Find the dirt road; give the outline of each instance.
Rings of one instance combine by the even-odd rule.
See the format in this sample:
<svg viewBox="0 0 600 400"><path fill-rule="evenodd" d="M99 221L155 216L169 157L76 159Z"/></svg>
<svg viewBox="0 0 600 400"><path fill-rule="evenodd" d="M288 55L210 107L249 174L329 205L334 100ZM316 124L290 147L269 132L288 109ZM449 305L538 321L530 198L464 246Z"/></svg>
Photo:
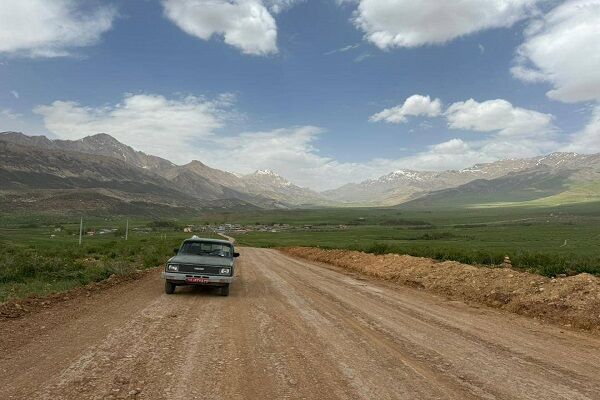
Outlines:
<svg viewBox="0 0 600 400"><path fill-rule="evenodd" d="M454 302L422 292L345 274L334 268L289 258L275 251L246 248L239 260L238 278L229 297L219 297L216 292L179 288L174 296L164 295L158 273L13 321L0 321L0 399L95 399L118 398L153 399L531 399L600 399L600 342L598 338L536 323L529 319Z"/></svg>

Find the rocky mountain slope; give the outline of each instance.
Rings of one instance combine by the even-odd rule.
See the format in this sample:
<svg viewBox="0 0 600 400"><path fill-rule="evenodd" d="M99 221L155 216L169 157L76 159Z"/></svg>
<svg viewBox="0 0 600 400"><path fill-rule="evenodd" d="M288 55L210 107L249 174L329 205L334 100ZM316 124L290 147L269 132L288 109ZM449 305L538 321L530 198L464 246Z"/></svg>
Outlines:
<svg viewBox="0 0 600 400"><path fill-rule="evenodd" d="M253 173L246 175L240 177L240 186L235 186L240 190L253 194L265 196L283 202L287 202L297 206L306 205L332 205L335 203L328 200L322 195L307 188L302 188L294 184L272 171L268 170L258 170Z"/></svg>
<svg viewBox="0 0 600 400"><path fill-rule="evenodd" d="M0 165L1 188L14 190L31 189L63 190L82 189L123 190L118 197L125 198L124 193L144 193L148 196L170 193L194 200L197 206L280 208L304 206L389 206L405 203L425 205L503 203L537 201L548 198L552 201L589 201L600 195L600 155L584 155L572 153L555 153L542 157L511 159L479 164L461 170L435 171L399 170L377 178L345 185L337 189L320 193L297 186L270 170L259 170L249 175L238 175L210 167L196 160L184 165L176 165L165 159L137 151L106 134L98 134L75 141L63 140L51 140L43 136L27 136L21 133L6 132L0 134L0 140L8 151L16 151L11 160L4 156ZM37 149L29 154L20 147Z"/></svg>
<svg viewBox="0 0 600 400"><path fill-rule="evenodd" d="M34 209L38 210L57 209L79 209L98 208L111 209L133 207L144 209L152 208L195 209L201 208L196 199L180 191L172 182L115 158L61 150L27 146L0 140L0 187L2 191L0 198L0 209Z"/></svg>
<svg viewBox="0 0 600 400"><path fill-rule="evenodd" d="M318 193L305 188L300 188L274 173L264 174L260 171L244 176L240 176L210 167L196 160L184 165L176 165L165 159L137 151L106 134L97 134L74 141L68 140L51 140L43 136L29 136L16 132L0 132L0 141L47 150L70 152L109 157L143 170L149 175L157 175L170 182L171 186L178 191L203 201L226 201L235 204L248 204L264 208L283 208L302 205L324 205L330 202Z"/></svg>
<svg viewBox="0 0 600 400"><path fill-rule="evenodd" d="M505 184L503 180L495 180L504 177L512 176L516 180L520 179L516 175L543 171L547 169L554 171L569 171L565 174L572 174L575 170L580 175L591 174L588 178L600 180L590 169L591 159L598 159L598 155L583 155L572 153L554 153L547 156L522 159L511 159L479 164L460 170L452 170L437 172L427 171L401 170L393 172L376 179L367 180L357 184L349 184L323 194L331 200L348 204L377 205L393 205L402 203L422 197L431 192L454 188L468 190L483 183L475 184L471 186L462 186L472 182L482 180L492 182L485 185L491 187L498 184L498 191Z"/></svg>
<svg viewBox="0 0 600 400"><path fill-rule="evenodd" d="M165 159L138 151L120 142L108 134L101 133L85 137L79 140L51 140L44 136L28 136L18 132L4 132L0 134L0 140L18 144L48 149L71 151L104 156L115 158L137 167L154 171L159 171L173 167L173 163Z"/></svg>
<svg viewBox="0 0 600 400"><path fill-rule="evenodd" d="M501 177L490 179L478 179L456 187L431 192L404 204L404 206L428 207L461 206L492 206L517 205L546 206L596 201L600 201L600 154L586 155L578 155L570 153L555 153L548 156L535 159L519 160L525 169L511 172Z"/></svg>

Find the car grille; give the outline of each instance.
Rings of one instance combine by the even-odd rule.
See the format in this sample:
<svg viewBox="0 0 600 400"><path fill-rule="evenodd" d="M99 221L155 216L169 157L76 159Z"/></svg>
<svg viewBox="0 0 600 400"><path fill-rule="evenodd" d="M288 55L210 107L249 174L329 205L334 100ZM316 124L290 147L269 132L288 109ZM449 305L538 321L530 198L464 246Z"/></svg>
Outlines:
<svg viewBox="0 0 600 400"><path fill-rule="evenodd" d="M214 266L197 265L191 264L179 264L179 268L178 272L189 273L201 274L206 275L220 275L219 273L220 269L225 267L218 266L220 267Z"/></svg>

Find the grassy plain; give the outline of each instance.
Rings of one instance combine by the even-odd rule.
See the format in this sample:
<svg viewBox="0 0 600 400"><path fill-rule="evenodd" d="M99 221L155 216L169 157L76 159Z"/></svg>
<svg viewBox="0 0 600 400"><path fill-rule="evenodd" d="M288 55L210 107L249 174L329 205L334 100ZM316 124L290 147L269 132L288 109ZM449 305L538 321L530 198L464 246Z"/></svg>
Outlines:
<svg viewBox="0 0 600 400"><path fill-rule="evenodd" d="M92 218L85 221L85 231L94 227L98 233L101 228L118 228L116 232L90 236L84 235L82 246L78 245L79 222L75 219L66 217L38 216L3 216L0 226L0 302L32 294L42 295L55 292L61 292L71 288L107 278L113 274L126 274L137 269L143 269L157 266L165 262L184 238L189 237L190 233L183 233L177 222L158 223L146 220L130 220L130 229L127 242L124 238L125 228L125 218L114 220L103 218Z"/></svg>
<svg viewBox="0 0 600 400"><path fill-rule="evenodd" d="M549 207L450 208L446 209L366 208L313 209L268 211L212 212L189 218L153 220L147 218L130 219L129 240L124 241L125 218L86 218L85 229L119 228L116 232L84 237L82 246L78 245L79 220L75 217L43 215L0 215L0 302L12 298L63 291L73 287L104 279L113 274L124 274L134 270L157 266L165 262L182 240L191 234L182 232L182 226L189 224L235 224L269 227L266 232L254 230L244 234L233 234L241 245L262 247L305 246L359 250L374 253L400 253L479 265L495 266L501 264L505 255L510 256L514 267L549 276L587 272L600 275L600 203L589 202L576 205Z"/></svg>
<svg viewBox="0 0 600 400"><path fill-rule="evenodd" d="M374 253L396 253L427 257L442 260L453 260L471 264L490 265L500 265L505 255L509 255L514 267L549 276L587 272L600 275L600 203L586 203L577 205L553 207L475 208L431 209L406 209L398 208L376 209L299 210L283 212L259 213L241 215L225 214L212 216L223 221L241 221L247 223L285 223L297 226L311 225L310 229L295 229L275 232L251 232L236 236L240 244L261 247L294 246L312 246L358 250Z"/></svg>

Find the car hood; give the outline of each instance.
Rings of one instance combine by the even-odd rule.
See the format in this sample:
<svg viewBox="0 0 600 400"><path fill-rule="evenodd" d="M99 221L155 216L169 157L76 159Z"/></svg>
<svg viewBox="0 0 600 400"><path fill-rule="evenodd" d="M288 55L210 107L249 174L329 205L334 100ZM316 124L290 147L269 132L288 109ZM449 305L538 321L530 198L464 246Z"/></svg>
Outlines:
<svg viewBox="0 0 600 400"><path fill-rule="evenodd" d="M190 255L177 255L169 259L169 263L194 264L200 265L217 266L233 266L233 259L226 257L210 256Z"/></svg>

